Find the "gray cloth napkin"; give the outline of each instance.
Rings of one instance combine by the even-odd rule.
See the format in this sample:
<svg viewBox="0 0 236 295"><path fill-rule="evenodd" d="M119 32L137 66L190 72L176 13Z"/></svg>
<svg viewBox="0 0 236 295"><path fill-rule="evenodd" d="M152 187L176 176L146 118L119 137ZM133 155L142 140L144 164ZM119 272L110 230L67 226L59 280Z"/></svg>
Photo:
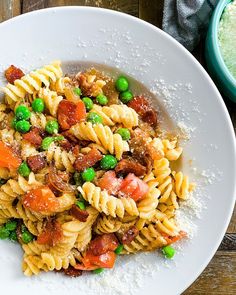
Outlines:
<svg viewBox="0 0 236 295"><path fill-rule="evenodd" d="M189 50L192 51L199 41L201 35L206 34L207 28L212 12L218 1L216 0L164 0L163 24L162 24L163 30L172 36Z"/></svg>

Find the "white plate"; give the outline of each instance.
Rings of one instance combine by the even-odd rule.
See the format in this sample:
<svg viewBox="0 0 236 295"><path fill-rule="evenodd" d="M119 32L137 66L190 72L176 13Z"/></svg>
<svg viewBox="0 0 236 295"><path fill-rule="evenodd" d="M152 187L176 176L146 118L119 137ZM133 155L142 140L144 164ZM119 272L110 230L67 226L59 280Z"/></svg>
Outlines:
<svg viewBox="0 0 236 295"><path fill-rule="evenodd" d="M56 59L64 61L89 61L116 67L153 89L176 123L181 121L192 128L192 137L185 147L185 171L196 177L192 171L203 172L197 180L201 189L200 197L206 206L201 215L201 220L193 217L193 221L198 227L198 232L192 239L183 243L182 250L178 252L174 260L165 265L163 258L156 254L138 256L120 260L115 271L106 271L103 275L90 277L85 276L75 279L65 278L57 274L47 274L35 279L24 278L20 269L21 253L17 246L4 241L0 241L0 257L1 293L8 294L26 294L29 290L33 294L73 294L77 291L81 294L114 294L120 292L139 294L179 294L195 280L207 265L218 247L229 222L234 203L236 170L234 133L229 116L219 93L209 77L197 61L180 45L173 39L155 27L134 17L108 10L83 7L64 7L37 11L17 17L0 25L0 67L1 73L8 65L13 64L30 70ZM193 159L193 166L197 167L197 171L188 165L188 159ZM159 80L157 87L155 80ZM202 185L206 179L206 186Z"/></svg>

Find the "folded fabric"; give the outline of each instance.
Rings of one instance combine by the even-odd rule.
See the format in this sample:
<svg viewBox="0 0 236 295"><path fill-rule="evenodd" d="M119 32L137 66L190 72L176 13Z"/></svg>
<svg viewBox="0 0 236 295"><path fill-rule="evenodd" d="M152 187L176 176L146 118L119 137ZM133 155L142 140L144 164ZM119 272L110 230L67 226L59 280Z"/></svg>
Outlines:
<svg viewBox="0 0 236 295"><path fill-rule="evenodd" d="M206 33L208 24L213 10L216 5L218 1L216 0L164 0L163 22L162 24L163 30L172 36L189 50L192 51L198 43L202 35Z"/></svg>

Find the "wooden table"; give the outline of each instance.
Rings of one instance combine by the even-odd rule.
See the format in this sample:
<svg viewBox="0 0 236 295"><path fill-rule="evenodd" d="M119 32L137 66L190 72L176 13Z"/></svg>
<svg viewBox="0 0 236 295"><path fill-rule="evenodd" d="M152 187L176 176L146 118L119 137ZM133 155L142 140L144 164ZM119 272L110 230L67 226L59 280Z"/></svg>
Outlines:
<svg viewBox="0 0 236 295"><path fill-rule="evenodd" d="M67 5L82 5L102 7L124 12L140 18L149 22L161 28L163 5L163 0L79 0L0 0L0 22L17 15L27 12L48 7ZM194 294L219 294L230 295L236 294L236 210L234 210L234 214L225 236L219 248L214 257L202 274L184 293L185 295ZM225 102L230 113L234 126L235 131L236 129L236 105L225 98ZM203 40L193 54L204 66L203 49Z"/></svg>

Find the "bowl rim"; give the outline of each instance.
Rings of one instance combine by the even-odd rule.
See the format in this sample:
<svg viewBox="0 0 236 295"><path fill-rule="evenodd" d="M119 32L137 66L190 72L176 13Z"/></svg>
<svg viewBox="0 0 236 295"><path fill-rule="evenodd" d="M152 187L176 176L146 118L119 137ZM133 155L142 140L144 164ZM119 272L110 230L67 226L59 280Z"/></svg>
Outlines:
<svg viewBox="0 0 236 295"><path fill-rule="evenodd" d="M236 87L236 80L231 73L226 65L222 55L219 43L218 33L219 31L219 26L221 19L222 16L227 5L228 5L234 0L220 0L217 5L214 11L212 19L212 36L211 34L213 50L215 51L215 58L222 70L222 71L227 79L231 84L235 89Z"/></svg>
<svg viewBox="0 0 236 295"><path fill-rule="evenodd" d="M112 14L118 14L128 19L135 19L139 23L141 23L146 26L153 29L159 33L159 34L163 35L178 47L185 52L186 55L190 57L193 62L210 85L215 94L215 98L220 105L225 116L227 121L227 125L230 131L232 138L234 138L233 143L234 154L233 163L236 164L236 143L234 130L232 122L224 101L218 89L214 83L212 79L200 62L181 44L171 36L156 26L150 23L139 18L124 12L116 11L110 9L87 6L82 6L76 5L74 6L63 6L46 8L33 11L29 12L19 15L0 23L0 27L7 25L14 22L19 19L23 19L28 15L35 15L51 11L70 10L75 10L77 9L86 11L87 10L97 10ZM236 198L236 185L234 185L233 190L229 213L225 219L224 224L221 230L218 234L218 238L215 242L211 252L209 252L208 258L203 261L199 264L195 271L192 275L190 280L179 288L180 294L186 290L197 279L207 266L215 254L223 238L231 219L233 212L235 204Z"/></svg>

